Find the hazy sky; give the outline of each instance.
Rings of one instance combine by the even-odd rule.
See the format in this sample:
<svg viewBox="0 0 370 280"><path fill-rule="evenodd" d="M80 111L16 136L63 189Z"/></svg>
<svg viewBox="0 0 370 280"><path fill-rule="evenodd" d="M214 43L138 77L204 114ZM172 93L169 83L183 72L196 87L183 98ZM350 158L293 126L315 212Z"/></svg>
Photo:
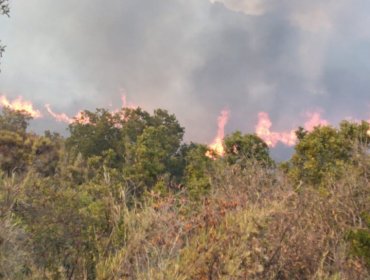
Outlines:
<svg viewBox="0 0 370 280"><path fill-rule="evenodd" d="M230 120L226 130L230 132L237 129L253 133L259 111L268 112L276 129L289 129L302 124L306 111L320 110L325 118L334 123L347 117L369 119L370 112L370 2L366 0L315 0L307 1L285 0L87 0L12 0L11 5L11 17L0 17L0 38L7 46L1 66L0 83L0 92L11 98L21 95L45 112L42 104L49 103L55 111L67 113L73 115L80 109L93 109L97 107L119 106L121 93L125 92L128 100L149 110L160 107L176 114L182 125L186 126L186 139L208 143L216 134L216 120L220 111L225 108L230 109ZM36 129L45 128L60 129L64 127L47 118L33 123Z"/></svg>

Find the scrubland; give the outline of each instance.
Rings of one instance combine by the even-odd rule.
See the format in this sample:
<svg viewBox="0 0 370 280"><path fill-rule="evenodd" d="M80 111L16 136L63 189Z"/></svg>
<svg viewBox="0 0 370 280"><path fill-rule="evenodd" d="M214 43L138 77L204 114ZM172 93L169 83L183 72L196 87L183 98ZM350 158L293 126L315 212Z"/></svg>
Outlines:
<svg viewBox="0 0 370 280"><path fill-rule="evenodd" d="M18 112L5 111L0 118L0 160L2 173L0 179L0 279L288 279L370 279L370 158L368 152L368 124L341 123L340 128L318 127L310 133L299 130L298 141L293 158L285 163L275 163L268 157L268 148L259 137L237 133L225 137L225 155L212 158L206 156L207 147L199 144L181 144L182 130L175 118L163 110L152 115L137 110L127 110L125 119L112 118L107 112L99 111L89 115L90 123L75 123L70 126L70 135L67 139L49 132L39 136L26 131L28 118Z"/></svg>

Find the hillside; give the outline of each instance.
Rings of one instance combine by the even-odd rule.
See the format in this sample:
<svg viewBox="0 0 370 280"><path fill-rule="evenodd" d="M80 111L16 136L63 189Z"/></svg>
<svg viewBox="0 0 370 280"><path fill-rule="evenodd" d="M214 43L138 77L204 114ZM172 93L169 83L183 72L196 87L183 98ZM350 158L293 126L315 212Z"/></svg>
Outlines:
<svg viewBox="0 0 370 280"><path fill-rule="evenodd" d="M244 135L239 132L226 136L223 142L224 153L221 157L202 144L182 144L183 129L174 116L163 110L158 110L151 114L140 109L124 109L117 114L100 109L95 112L85 111L85 123L77 120L69 126L70 136L65 138L47 131L43 137L26 131L31 117L24 112L4 109L0 117L0 165L2 171L0 185L0 279L370 279L370 201L369 172L370 168L368 124L342 123L339 129L331 127L316 127L311 133L301 129L297 131L298 142L292 160L278 165L269 158L268 146L255 135Z"/></svg>

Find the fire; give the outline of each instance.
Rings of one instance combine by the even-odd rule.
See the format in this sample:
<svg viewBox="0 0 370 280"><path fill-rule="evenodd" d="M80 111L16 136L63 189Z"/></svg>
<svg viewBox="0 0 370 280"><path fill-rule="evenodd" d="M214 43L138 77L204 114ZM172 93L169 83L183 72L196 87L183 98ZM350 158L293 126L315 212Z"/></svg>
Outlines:
<svg viewBox="0 0 370 280"><path fill-rule="evenodd" d="M71 118L64 113L60 113L60 114L53 112L49 104L46 104L45 106L47 111L56 121L61 122L67 123L69 124L73 122L74 121L73 118Z"/></svg>
<svg viewBox="0 0 370 280"><path fill-rule="evenodd" d="M83 114L83 111L79 111L74 117L73 120L81 124L90 124L90 120L89 117Z"/></svg>
<svg viewBox="0 0 370 280"><path fill-rule="evenodd" d="M55 120L59 122L63 122L69 124L76 122L83 124L88 124L90 123L89 119L85 116L84 116L82 111L80 111L72 118L67 115L64 113L56 113L53 111L52 110L49 104L46 104L45 106L48 112Z"/></svg>
<svg viewBox="0 0 370 280"><path fill-rule="evenodd" d="M260 112L258 115L258 122L255 128L255 133L270 147L275 147L279 142L288 146L294 146L298 140L294 129L287 131L280 132L272 131L272 123L269 116L266 112ZM220 115L218 118L218 126L217 135L211 144L208 145L209 151L207 151L206 156L214 159L216 155L219 156L223 156L225 152L223 141L225 135L224 130L229 118L229 110L222 110ZM28 113L34 118L39 118L43 117L42 113L39 110L35 109L32 103L23 99L23 97L18 97L11 101L5 95L0 95L0 107L8 107L13 110L24 111ZM69 124L75 122L83 124L89 124L90 122L89 118L80 110L73 118L64 113L58 113L54 112L49 104L45 104L46 111L57 121ZM328 121L321 118L320 112L306 112L307 121L304 123L304 127L307 131L311 131L316 127L329 125ZM126 108L135 109L139 107L135 104L127 101L126 95L122 93L121 98L122 103L121 108ZM116 110L111 110L112 114L124 112L116 108ZM370 137L370 128L367 133ZM367 121L370 125L370 120Z"/></svg>
<svg viewBox="0 0 370 280"><path fill-rule="evenodd" d="M127 102L127 98L125 94L122 94L121 96L121 100L122 104L120 109L115 109L117 110L112 110L111 113L115 114L119 114L122 120L126 120L125 114L123 110L120 110L123 109L127 108L130 109L137 109L139 106L133 103L129 102ZM122 125L118 124L117 123L117 127L119 127Z"/></svg>
<svg viewBox="0 0 370 280"><path fill-rule="evenodd" d="M41 112L34 108L32 103L28 101L24 101L22 97L18 97L12 101L9 101L6 96L2 95L0 97L0 106L7 107L8 107L13 110L20 111L24 111L34 118L41 118L42 116Z"/></svg>
<svg viewBox="0 0 370 280"><path fill-rule="evenodd" d="M256 133L267 145L271 147L275 147L276 146L278 142L280 142L289 146L293 146L296 142L296 140L297 140L294 129L288 132L272 132L271 129L272 123L270 119L268 114L264 112L260 112L258 115L258 122L256 126Z"/></svg>
<svg viewBox="0 0 370 280"><path fill-rule="evenodd" d="M127 98L126 95L122 94L124 95L121 95L122 108L126 108L135 109L139 107L139 106L136 105L136 104L129 102L127 102Z"/></svg>
<svg viewBox="0 0 370 280"><path fill-rule="evenodd" d="M307 131L312 131L315 127L320 126L325 126L329 125L328 121L326 120L321 119L321 114L318 112L309 112L305 115L310 118L309 119L309 120L305 122L304 127Z"/></svg>
<svg viewBox="0 0 370 280"><path fill-rule="evenodd" d="M63 122L69 124L76 122L83 124L88 124L90 123L89 118L83 115L83 111L79 111L74 117L71 117L64 113L56 113L52 110L50 105L46 103L45 107L47 111L55 120L59 122ZM122 104L121 108L129 108L134 109L138 107L138 106L132 103L128 103L125 95L122 95L121 98ZM111 113L115 114L116 113L120 113L120 110L116 109L117 110L111 110Z"/></svg>
<svg viewBox="0 0 370 280"><path fill-rule="evenodd" d="M225 134L224 129L228 121L229 117L229 111L227 110L222 110L220 115L218 118L218 126L217 135L213 142L207 147L209 147L209 151L207 151L206 156L210 158L214 158L214 154L218 155L219 156L223 156L225 153L223 142L223 141Z"/></svg>
<svg viewBox="0 0 370 280"><path fill-rule="evenodd" d="M296 129L293 129L289 131L277 132L271 130L272 124L269 115L265 112L260 112L258 115L258 122L255 129L256 135L260 137L269 147L275 147L279 143L289 146L294 146L297 141L297 137L295 133ZM229 111L223 110L218 118L218 129L217 136L212 143L208 146L210 150L205 154L210 158L214 158L214 155L223 156L225 152L223 144L224 134L224 128L227 123L229 115ZM312 131L315 127L329 125L328 121L321 118L321 114L318 112L309 112L305 114L308 119L304 124L304 128L308 131ZM368 133L370 136L370 129Z"/></svg>
<svg viewBox="0 0 370 280"><path fill-rule="evenodd" d="M264 140L267 145L271 147L275 147L279 142L284 144L288 146L294 146L297 141L297 137L295 133L295 129L291 130L287 132L275 132L271 131L272 123L270 119L268 114L264 112L260 112L258 115L259 120L256 126L256 134L263 140ZM321 119L321 114L318 112L308 112L306 115L309 119L305 122L304 127L307 131L312 131L315 127L320 126L324 126L330 124L325 120Z"/></svg>

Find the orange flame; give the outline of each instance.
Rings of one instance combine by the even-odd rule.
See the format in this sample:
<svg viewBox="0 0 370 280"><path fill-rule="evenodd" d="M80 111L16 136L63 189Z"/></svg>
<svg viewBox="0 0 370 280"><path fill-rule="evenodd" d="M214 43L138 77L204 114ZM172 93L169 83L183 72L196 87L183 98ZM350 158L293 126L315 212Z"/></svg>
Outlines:
<svg viewBox="0 0 370 280"><path fill-rule="evenodd" d="M55 113L51 108L49 104L46 104L45 106L48 112L55 120L59 122L63 122L69 124L76 122L83 124L88 124L90 123L89 119L85 116L83 116L83 112L81 111L80 111L72 118L67 115L64 113Z"/></svg>
<svg viewBox="0 0 370 280"><path fill-rule="evenodd" d="M270 119L268 114L264 112L260 112L258 115L259 118L258 123L256 126L256 134L270 147L275 147L279 141L280 142L288 146L294 146L297 141L297 137L295 133L295 129L291 130L288 132L272 132L271 129L272 123ZM307 131L312 131L315 127L328 125L328 121L321 119L321 116L319 112L309 112L305 115L310 118L305 122L304 127Z"/></svg>
<svg viewBox="0 0 370 280"><path fill-rule="evenodd" d="M50 105L46 103L45 107L47 111L55 120L59 122L63 122L69 124L76 122L83 124L89 124L90 122L88 118L87 117L83 115L83 111L79 111L74 117L69 117L67 114L63 113L56 113L52 110ZM138 106L132 103L128 103L125 95L122 95L121 98L122 104L122 108L129 108L134 109L138 107ZM114 113L118 113L121 111L117 110L113 110L110 112Z"/></svg>
<svg viewBox="0 0 370 280"><path fill-rule="evenodd" d="M260 112L258 115L259 120L256 126L256 135L260 137L267 145L271 147L275 147L276 146L278 142L280 142L288 146L292 146L296 143L296 139L297 140L294 129L289 132L272 132L271 129L272 123L270 119L268 114L264 112Z"/></svg>
<svg viewBox="0 0 370 280"><path fill-rule="evenodd" d="M304 127L307 131L312 131L315 127L320 126L325 126L329 125L328 121L323 119L321 119L321 114L318 112L309 112L305 115L310 118L309 119L309 120L305 122Z"/></svg>
<svg viewBox="0 0 370 280"><path fill-rule="evenodd" d="M12 101L9 101L6 96L2 95L0 97L0 106L7 107L8 107L13 110L20 111L24 111L34 118L41 118L42 116L41 112L34 108L32 103L28 101L24 101L22 97L18 97Z"/></svg>
<svg viewBox="0 0 370 280"><path fill-rule="evenodd" d="M56 121L61 122L67 123L69 124L73 122L74 121L73 118L71 118L64 113L60 113L60 114L53 112L49 104L46 104L45 106L47 110L47 111Z"/></svg>
<svg viewBox="0 0 370 280"><path fill-rule="evenodd" d="M213 142L207 147L209 147L209 151L207 151L206 156L213 159L215 154L219 156L223 156L225 153L223 142L224 136L225 136L224 129L228 121L229 115L229 111L227 110L222 110L220 115L218 118L218 126L217 135Z"/></svg>
<svg viewBox="0 0 370 280"><path fill-rule="evenodd" d="M123 94L121 97L122 104L122 108L126 108L135 109L139 107L139 106L136 105L136 104L129 102L127 102L127 99L126 95Z"/></svg>
<svg viewBox="0 0 370 280"><path fill-rule="evenodd" d="M89 117L84 115L83 112L84 111L79 111L75 116L73 119L75 121L81 124L90 124L90 120Z"/></svg>
<svg viewBox="0 0 370 280"><path fill-rule="evenodd" d="M113 110L110 112L120 115L121 119L125 121L126 119L124 112L125 111L119 110L122 109L128 108L131 109L137 109L139 106L133 103L129 102L127 102L127 99L125 94L122 94L121 96L121 100L122 104L120 109ZM115 125L118 127L121 127L121 125L119 124Z"/></svg>

